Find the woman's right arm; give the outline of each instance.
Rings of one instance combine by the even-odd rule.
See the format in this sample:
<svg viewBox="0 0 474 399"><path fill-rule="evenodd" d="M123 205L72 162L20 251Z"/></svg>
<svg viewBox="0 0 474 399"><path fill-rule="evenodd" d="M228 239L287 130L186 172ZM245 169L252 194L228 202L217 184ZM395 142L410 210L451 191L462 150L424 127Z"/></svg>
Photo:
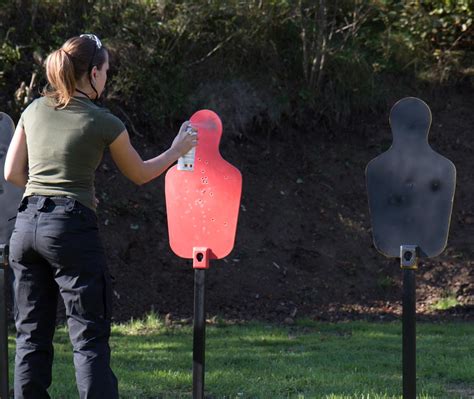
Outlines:
<svg viewBox="0 0 474 399"><path fill-rule="evenodd" d="M9 146L5 160L4 169L4 176L5 180L17 186L24 188L28 180L28 156L26 140L26 135L23 127L20 123L16 129Z"/></svg>
<svg viewBox="0 0 474 399"><path fill-rule="evenodd" d="M142 159L130 142L129 134L125 129L109 146L112 158L121 172L128 178L136 184L141 185L150 181L162 174L165 171L180 157L197 145L197 134L190 135L185 131L190 122L185 122L181 127L170 148L158 156L154 158L144 161Z"/></svg>

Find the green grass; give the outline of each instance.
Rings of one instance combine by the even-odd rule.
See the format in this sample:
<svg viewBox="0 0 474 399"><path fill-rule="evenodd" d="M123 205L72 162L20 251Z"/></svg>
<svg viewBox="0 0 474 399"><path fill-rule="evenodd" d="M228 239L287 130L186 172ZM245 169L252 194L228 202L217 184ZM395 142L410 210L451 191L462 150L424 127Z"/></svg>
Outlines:
<svg viewBox="0 0 474 399"><path fill-rule="evenodd" d="M286 327L260 323L237 325L219 324L207 327L206 358L206 393L213 398L290 398L301 399L316 398L339 399L345 398L366 399L401 398L401 323L372 323L366 322L328 323L301 321L296 326ZM121 398L190 398L192 383L192 328L188 326L165 327L157 317L150 315L147 319L114 326L111 342L113 352L112 366L119 379ZM417 323L418 364L417 369L419 398L471 398L474 394L474 325L467 323ZM53 399L77 398L74 379L71 350L66 328L60 327L55 338L55 358L53 382L50 392ZM13 361L14 339L11 335L9 342L11 363Z"/></svg>
<svg viewBox="0 0 474 399"><path fill-rule="evenodd" d="M437 302L432 305L432 309L437 310L447 310L451 308L455 307L460 304L458 300L457 300L455 296L448 296L446 297L440 298Z"/></svg>

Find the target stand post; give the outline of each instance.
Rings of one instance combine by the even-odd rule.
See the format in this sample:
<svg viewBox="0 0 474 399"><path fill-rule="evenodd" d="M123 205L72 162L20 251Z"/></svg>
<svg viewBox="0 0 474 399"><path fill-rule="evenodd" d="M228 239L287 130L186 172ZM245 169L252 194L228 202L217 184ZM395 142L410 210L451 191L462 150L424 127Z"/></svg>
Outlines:
<svg viewBox="0 0 474 399"><path fill-rule="evenodd" d="M193 167L179 170L175 165L166 173L165 183L166 205L170 246L173 252L180 257L193 260L194 278L193 375L193 399L204 399L205 363L205 276L211 259L222 259L232 251L235 239L242 187L242 177L239 170L223 159L219 152L219 143L222 133L222 124L218 115L208 109L196 112L189 121L197 130L199 142L195 149L195 159Z"/></svg>
<svg viewBox="0 0 474 399"><path fill-rule="evenodd" d="M380 252L387 257L399 257L403 276L402 306L403 310L402 321L403 325L402 352L403 399L416 399L416 274L418 259L437 256L443 251L447 243L456 182L456 169L451 161L434 151L428 143L428 135L431 122L431 112L427 104L417 98L409 97L396 102L390 113L390 123L393 135L392 147L368 163L366 171L367 188L374 246Z"/></svg>
<svg viewBox="0 0 474 399"><path fill-rule="evenodd" d="M205 275L206 271L209 267L209 252L208 248L193 247L193 254L194 282L194 308L193 331L193 398L204 398L205 353L205 329L206 325L205 312Z"/></svg>
<svg viewBox="0 0 474 399"><path fill-rule="evenodd" d="M0 399L8 399L9 395L8 366L8 316L6 304L6 288L8 284L8 247L10 239L14 226L18 205L23 194L23 189L15 186L4 179L4 165L7 152L9 146L15 130L15 125L13 121L7 114L0 112Z"/></svg>
<svg viewBox="0 0 474 399"><path fill-rule="evenodd" d="M9 394L9 390L8 377L9 373L8 364L8 336L7 319L6 296L6 272L8 261L8 246L3 244L0 247L0 399L7 399Z"/></svg>
<svg viewBox="0 0 474 399"><path fill-rule="evenodd" d="M400 248L400 262L403 273L403 280L402 329L402 358L403 380L403 398L416 398L416 273L418 260L417 247L412 245L402 245Z"/></svg>

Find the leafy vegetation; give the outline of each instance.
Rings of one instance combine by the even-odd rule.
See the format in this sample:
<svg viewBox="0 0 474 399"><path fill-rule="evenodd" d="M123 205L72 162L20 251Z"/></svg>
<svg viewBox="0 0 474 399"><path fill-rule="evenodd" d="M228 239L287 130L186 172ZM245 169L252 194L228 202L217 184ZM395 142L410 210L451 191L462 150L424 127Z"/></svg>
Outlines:
<svg viewBox="0 0 474 399"><path fill-rule="evenodd" d="M457 306L461 304L459 302L456 297L456 296L452 295L448 295L448 296L443 297L436 301L432 306L433 309L438 310L446 310Z"/></svg>
<svg viewBox="0 0 474 399"><path fill-rule="evenodd" d="M2 109L17 116L44 82L41 65L47 54L62 44L66 38L84 32L96 32L113 52L113 69L107 97L110 105L126 122L152 132L200 106L214 106L241 135L251 125L275 127L283 120L306 126L311 123L334 128L350 124L358 115L379 110L389 92L399 90L402 79L407 85L473 83L473 3L468 0L431 0L402 2L393 0L296 0L252 0L243 2L236 0L159 0L76 1L3 0L0 12L0 84Z"/></svg>

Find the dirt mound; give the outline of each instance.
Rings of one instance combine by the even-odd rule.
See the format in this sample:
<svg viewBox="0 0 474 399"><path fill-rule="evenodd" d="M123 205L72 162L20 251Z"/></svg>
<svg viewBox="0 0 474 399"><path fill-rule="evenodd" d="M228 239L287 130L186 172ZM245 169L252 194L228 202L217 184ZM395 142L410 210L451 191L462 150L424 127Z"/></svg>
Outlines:
<svg viewBox="0 0 474 399"><path fill-rule="evenodd" d="M340 132L336 135L323 130L297 131L289 127L280 131L241 135L226 135L225 126L221 150L224 157L241 170L243 177L243 192L235 250L224 260L213 261L206 275L206 302L208 315L231 319L259 319L291 323L300 316L327 320L366 318L380 320L398 318L401 313L401 273L397 259L385 259L373 248L366 195L364 170L368 161L387 149L392 141L387 114L360 121L357 131ZM120 320L139 317L151 311L169 315L168 319L186 319L193 315L193 273L191 262L175 257L168 246L163 177L139 188L121 176L107 155L98 172L96 185L100 201L99 220L108 255L111 272L114 277L115 319ZM474 124L474 98L466 91L422 98L432 107L433 117L430 139L433 148L455 162L458 178L448 246L440 257L421 261L417 276L417 311L420 319L474 319L474 273L472 268L474 223L473 146L470 133ZM166 148L173 138L171 132L157 139L158 145L136 136L131 140L144 158L153 156ZM433 311L433 304L443 297L455 298L458 305L447 311Z"/></svg>
<svg viewBox="0 0 474 399"><path fill-rule="evenodd" d="M275 132L226 138L225 131L221 150L224 157L240 169L244 178L243 194L235 249L226 259L212 262L206 277L207 313L225 318L240 319L264 319L291 322L296 317L312 317L326 319L364 317L382 319L397 317L401 314L401 273L397 259L386 259L373 248L366 196L364 171L367 162L390 146L391 138L387 114L360 122L361 129L332 136L324 131L295 131L290 128ZM152 310L176 318L191 317L193 308L193 272L190 261L177 258L168 247L163 178L142 187L136 187L120 175L107 156L97 176L98 195L101 200L99 217L115 283L115 319L121 320L139 316ZM433 148L452 160L457 167L458 181L448 247L441 256L421 262L417 276L417 304L420 317L474 319L474 282L471 261L474 250L470 238L474 232L474 217L472 176L474 169L469 127L474 125L472 95L459 93L449 93L448 102L436 97L425 99L431 106L434 118L429 139ZM165 147L172 137L165 135L158 146L135 136L133 142L144 157L152 156ZM454 297L459 302L456 307L446 312L434 311L432 305L441 297Z"/></svg>

